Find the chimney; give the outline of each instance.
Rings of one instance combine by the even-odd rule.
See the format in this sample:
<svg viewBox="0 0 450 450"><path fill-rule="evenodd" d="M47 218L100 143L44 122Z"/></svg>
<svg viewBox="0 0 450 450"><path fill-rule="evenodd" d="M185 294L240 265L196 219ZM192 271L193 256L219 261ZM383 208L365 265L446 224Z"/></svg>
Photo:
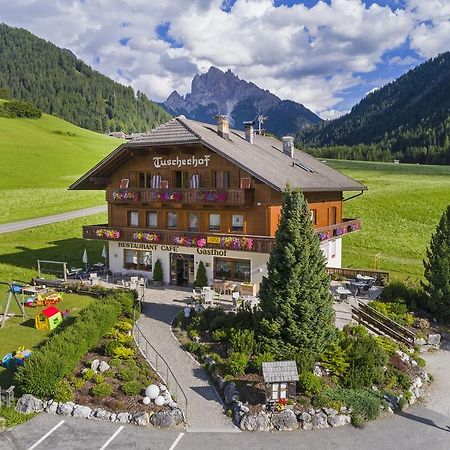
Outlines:
<svg viewBox="0 0 450 450"><path fill-rule="evenodd" d="M292 158L294 158L294 137L290 136L285 136L281 139L283 139L283 153L284 153Z"/></svg>
<svg viewBox="0 0 450 450"><path fill-rule="evenodd" d="M243 122L245 130L245 139L251 144L253 144L254 130L254 125L253 121L246 121L244 122Z"/></svg>
<svg viewBox="0 0 450 450"><path fill-rule="evenodd" d="M218 114L220 115L214 116L217 121L217 131L219 135L225 139L229 139L229 120L227 116L222 115Z"/></svg>

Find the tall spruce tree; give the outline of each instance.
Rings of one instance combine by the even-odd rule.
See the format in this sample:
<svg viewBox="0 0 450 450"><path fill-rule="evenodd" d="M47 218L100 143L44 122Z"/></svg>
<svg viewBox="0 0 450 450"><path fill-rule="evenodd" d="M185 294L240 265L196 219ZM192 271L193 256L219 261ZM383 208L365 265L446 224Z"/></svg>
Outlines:
<svg viewBox="0 0 450 450"><path fill-rule="evenodd" d="M268 263L268 277L263 279L259 295L261 300L261 318L260 325L261 339L270 345L270 351L275 352L278 357L297 357L301 360L310 362L321 354L333 336L335 331L333 318L332 299L329 289L330 281L325 269L325 259L319 245L319 241L313 230L308 207L301 191L292 189L288 186L285 193L279 226L275 236L275 242Z"/></svg>
<svg viewBox="0 0 450 450"><path fill-rule="evenodd" d="M440 320L446 322L450 322L450 204L442 215L435 232L432 236L429 247L426 252L428 260L424 260L424 273L427 283L423 284L429 310Z"/></svg>

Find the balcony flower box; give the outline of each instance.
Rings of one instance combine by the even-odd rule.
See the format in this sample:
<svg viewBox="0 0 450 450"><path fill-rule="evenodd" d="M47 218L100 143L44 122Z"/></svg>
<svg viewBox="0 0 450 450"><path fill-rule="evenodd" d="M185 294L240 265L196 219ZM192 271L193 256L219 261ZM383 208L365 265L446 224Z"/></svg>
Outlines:
<svg viewBox="0 0 450 450"><path fill-rule="evenodd" d="M182 197L182 192L176 191L156 191L152 192L152 200L155 201L173 201L177 202L181 201Z"/></svg>
<svg viewBox="0 0 450 450"><path fill-rule="evenodd" d="M188 236L176 236L174 239L174 243L177 245L188 247L197 247L201 248L206 246L207 242L206 238L204 237Z"/></svg>
<svg viewBox="0 0 450 450"><path fill-rule="evenodd" d="M227 237L220 237L220 246L223 248L227 248L235 250L252 250L254 242L252 238L242 237L229 236Z"/></svg>
<svg viewBox="0 0 450 450"><path fill-rule="evenodd" d="M95 231L96 236L99 238L111 240L116 240L120 238L121 234L122 233L118 230L112 230L104 228L100 228Z"/></svg>
<svg viewBox="0 0 450 450"><path fill-rule="evenodd" d="M158 234L154 233L138 232L134 232L132 236L132 239L136 241L147 242L158 242L160 241L160 237Z"/></svg>
<svg viewBox="0 0 450 450"><path fill-rule="evenodd" d="M224 191L200 191L195 193L195 199L196 201L217 202L226 202L228 198L228 192Z"/></svg>
<svg viewBox="0 0 450 450"><path fill-rule="evenodd" d="M113 201L114 200L136 202L139 200L139 192L137 191L125 190L116 190L112 192Z"/></svg>

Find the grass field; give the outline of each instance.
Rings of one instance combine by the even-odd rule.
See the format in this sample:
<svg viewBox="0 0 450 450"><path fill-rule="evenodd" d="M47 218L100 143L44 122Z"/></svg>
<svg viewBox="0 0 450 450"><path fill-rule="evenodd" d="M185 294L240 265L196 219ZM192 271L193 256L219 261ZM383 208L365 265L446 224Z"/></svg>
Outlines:
<svg viewBox="0 0 450 450"><path fill-rule="evenodd" d="M5 223L58 213L102 204L104 200L104 191L67 191L67 187L122 142L120 141L76 126L50 115L43 114L41 119L18 119L0 118L0 223Z"/></svg>
<svg viewBox="0 0 450 450"><path fill-rule="evenodd" d="M450 166L434 166L346 161L335 161L328 161L331 166L364 183L370 189L361 196L344 203L344 216L351 218L363 218L362 231L343 238L343 267L373 268L375 254L381 253L379 268L391 272L392 278L419 280L423 275L423 259L432 234L443 211L450 203Z"/></svg>
<svg viewBox="0 0 450 450"><path fill-rule="evenodd" d="M46 339L51 332L46 330L37 330L34 326L34 316L44 308L25 308L27 317L23 318L19 315L15 317L8 319L3 329L0 329L0 359L7 353L15 351L20 347L32 348L37 346ZM56 306L61 310L70 310L70 318L75 316L93 301L92 297L73 294L63 294L63 300ZM0 386L8 386L12 384L12 373L5 368L0 367ZM0 293L0 312L3 313L6 301L6 293L2 286ZM13 300L9 312L13 312L19 314L21 310ZM19 301L23 297L19 295Z"/></svg>

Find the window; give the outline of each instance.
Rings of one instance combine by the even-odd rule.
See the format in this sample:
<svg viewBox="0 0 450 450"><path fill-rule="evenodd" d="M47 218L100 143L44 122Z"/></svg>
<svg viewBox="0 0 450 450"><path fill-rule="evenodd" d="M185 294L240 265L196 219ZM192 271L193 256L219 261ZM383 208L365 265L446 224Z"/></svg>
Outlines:
<svg viewBox="0 0 450 450"><path fill-rule="evenodd" d="M171 229L176 229L177 227L177 213L172 212L168 212L168 228Z"/></svg>
<svg viewBox="0 0 450 450"><path fill-rule="evenodd" d="M272 400L276 400L283 399L287 398L287 383L273 383L272 386Z"/></svg>
<svg viewBox="0 0 450 450"><path fill-rule="evenodd" d="M138 211L129 211L128 214L129 215L128 220L129 226L135 227L139 226L139 215Z"/></svg>
<svg viewBox="0 0 450 450"><path fill-rule="evenodd" d="M238 232L242 232L243 231L244 217L243 215L237 215L233 214L232 217L232 231Z"/></svg>
<svg viewBox="0 0 450 450"><path fill-rule="evenodd" d="M150 228L156 228L158 225L157 216L157 212L155 211L151 211L147 213L147 226Z"/></svg>
<svg viewBox="0 0 450 450"><path fill-rule="evenodd" d="M145 173L142 172L138 174L138 184L139 188L151 188L152 186L152 177L151 173L149 173L145 172Z"/></svg>
<svg viewBox="0 0 450 450"><path fill-rule="evenodd" d="M124 268L130 270L152 271L152 251L128 250L127 248L124 252Z"/></svg>
<svg viewBox="0 0 450 450"><path fill-rule="evenodd" d="M218 189L229 189L230 187L230 172L228 171L214 171L214 187Z"/></svg>
<svg viewBox="0 0 450 450"><path fill-rule="evenodd" d="M317 210L315 209L311 209L310 212L310 218L313 225L316 225L317 223Z"/></svg>
<svg viewBox="0 0 450 450"><path fill-rule="evenodd" d="M200 175L198 174L193 174L190 179L190 188L195 189L201 188L200 187Z"/></svg>
<svg viewBox="0 0 450 450"><path fill-rule="evenodd" d="M220 214L209 214L209 229L212 231L220 231Z"/></svg>
<svg viewBox="0 0 450 450"><path fill-rule="evenodd" d="M328 225L333 225L337 223L337 208L335 207L331 207L329 208L328 209Z"/></svg>
<svg viewBox="0 0 450 450"><path fill-rule="evenodd" d="M199 221L199 217L197 213L191 212L190 212L188 216L188 230L192 232L197 232L198 230Z"/></svg>
<svg viewBox="0 0 450 450"><path fill-rule="evenodd" d="M214 258L214 278L227 280L231 281L250 282L251 266L251 261L243 259L221 258Z"/></svg>
<svg viewBox="0 0 450 450"><path fill-rule="evenodd" d="M177 188L189 188L189 182L190 178L189 177L189 173L184 171L174 171L174 187Z"/></svg>

